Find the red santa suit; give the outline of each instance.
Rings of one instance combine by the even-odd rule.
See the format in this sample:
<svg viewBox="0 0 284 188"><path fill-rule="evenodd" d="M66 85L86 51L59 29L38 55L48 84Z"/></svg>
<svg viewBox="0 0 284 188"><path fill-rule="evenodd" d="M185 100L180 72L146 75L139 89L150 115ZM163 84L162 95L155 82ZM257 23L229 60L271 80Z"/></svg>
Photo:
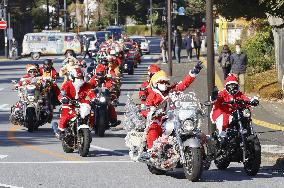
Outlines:
<svg viewBox="0 0 284 188"><path fill-rule="evenodd" d="M148 96L146 100L146 106L151 107L156 107L164 102L168 97L169 92L176 91L183 91L187 88L188 88L191 83L195 80L195 76L194 74L190 74L185 77L182 81L167 88L166 92L161 92L160 90L153 88L151 93ZM153 144L153 143L158 137L162 135L162 129L161 127L163 120L162 116L153 119L151 124L148 128L147 141L147 145L148 149L152 148Z"/></svg>
<svg viewBox="0 0 284 188"><path fill-rule="evenodd" d="M234 110L233 111L232 105L228 104L222 104L225 102L229 102L233 100L234 99L241 99L246 101L250 101L251 99L245 95L240 91L234 95L229 94L227 90L226 91L226 86L231 83L233 83L238 84L238 80L233 74L229 74L225 81L225 89L224 89L218 93L218 97L217 98L214 102L212 110L210 115L212 123L215 123L219 132L220 133L228 128L229 124L232 120L232 116L230 116Z"/></svg>
<svg viewBox="0 0 284 188"><path fill-rule="evenodd" d="M42 66L40 69L40 75L44 80L44 78L48 78L57 79L57 74L56 70L52 67L53 68L49 71L44 70L44 69ZM53 89L56 99L57 99L60 93L60 90L57 84L54 81L53 85L52 89Z"/></svg>
<svg viewBox="0 0 284 188"><path fill-rule="evenodd" d="M111 121L116 121L117 119L117 114L115 109L113 105L111 104L109 104L109 112L111 117ZM113 81L110 79L106 77L105 79L104 77L104 81L101 86L101 87L105 87L111 90L113 86ZM99 84L96 73L90 80L89 82L92 87L93 88L98 87ZM98 73L105 72L106 70L105 66L101 64L99 64L96 68L95 72ZM114 95L112 95L112 100L115 100L117 97Z"/></svg>
<svg viewBox="0 0 284 188"><path fill-rule="evenodd" d="M95 98L95 94L92 91L92 87L89 83L85 83L80 87L79 88L70 80L71 81L66 81L62 86L61 90L64 91L65 91L66 95L67 98L72 99L78 99L80 103L82 103L89 104L90 102L85 98L89 97L90 101L91 100ZM67 104L63 104L61 113L61 117L59 123L59 130L64 131L65 127L66 128L68 121L75 117L76 115L75 108L73 105ZM63 96L60 94L58 98L61 102L61 100Z"/></svg>

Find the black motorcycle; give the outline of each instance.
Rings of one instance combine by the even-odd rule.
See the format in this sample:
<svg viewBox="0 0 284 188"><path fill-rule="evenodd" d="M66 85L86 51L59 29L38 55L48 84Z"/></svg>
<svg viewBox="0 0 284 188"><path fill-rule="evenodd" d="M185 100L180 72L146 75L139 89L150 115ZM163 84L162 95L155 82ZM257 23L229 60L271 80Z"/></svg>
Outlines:
<svg viewBox="0 0 284 188"><path fill-rule="evenodd" d="M242 162L244 165L244 169L247 175L251 176L255 176L258 172L260 167L261 161L261 146L258 138L253 129L251 116L251 112L248 106L255 106L258 104L253 104L249 101L239 100L235 99L229 102L225 102L222 104L230 105L233 110L232 114L233 118L228 128L224 137L219 136L215 136L216 145L215 158L214 162L218 169L223 170L227 168L231 162Z"/></svg>
<svg viewBox="0 0 284 188"><path fill-rule="evenodd" d="M67 153L72 153L77 148L80 155L80 156L84 157L88 155L90 146L92 139L90 132L89 122L90 116L90 109L84 107L82 103L81 103L77 100L68 100L71 105L75 106L76 114L76 118L71 119L68 123L67 127L64 134L62 138L62 145L63 151Z"/></svg>
<svg viewBox="0 0 284 188"><path fill-rule="evenodd" d="M110 121L109 116L109 105L111 102L111 91L107 88L103 87L99 87L93 90L96 94L96 98L91 102L92 113L94 113L95 121L94 126L95 134L96 134L100 137L104 137L105 131L106 130L109 128Z"/></svg>

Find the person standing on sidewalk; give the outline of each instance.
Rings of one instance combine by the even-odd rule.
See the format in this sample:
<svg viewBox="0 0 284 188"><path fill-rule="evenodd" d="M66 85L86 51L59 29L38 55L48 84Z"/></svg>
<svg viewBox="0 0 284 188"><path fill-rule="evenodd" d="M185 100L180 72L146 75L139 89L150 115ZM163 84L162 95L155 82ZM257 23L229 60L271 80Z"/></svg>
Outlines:
<svg viewBox="0 0 284 188"><path fill-rule="evenodd" d="M201 37L201 35L198 29L197 29L193 40L194 44L194 47L196 52L197 60L199 60L200 56L200 51L202 42Z"/></svg>
<svg viewBox="0 0 284 188"><path fill-rule="evenodd" d="M160 43L161 52L162 54L162 58L163 64L166 64L167 62L167 48L168 48L166 35L163 35Z"/></svg>
<svg viewBox="0 0 284 188"><path fill-rule="evenodd" d="M181 52L182 42L182 38L181 34L177 28L176 32L176 36L175 34L174 40L175 52L177 63L180 63L181 57Z"/></svg>
<svg viewBox="0 0 284 188"><path fill-rule="evenodd" d="M188 60L191 60L192 58L192 37L190 33L188 33L185 38L184 41L184 45L186 49L188 58Z"/></svg>
<svg viewBox="0 0 284 188"><path fill-rule="evenodd" d="M228 46L229 45L224 45L221 53L219 56L218 60L218 64L219 62L221 66L222 67L224 76L224 80L226 80L227 77L231 70L231 52Z"/></svg>
<svg viewBox="0 0 284 188"><path fill-rule="evenodd" d="M232 73L238 78L242 93L243 92L245 92L245 77L246 69L248 61L247 55L243 52L241 50L241 46L240 44L236 44L235 49L236 47L236 52L231 55L231 73Z"/></svg>

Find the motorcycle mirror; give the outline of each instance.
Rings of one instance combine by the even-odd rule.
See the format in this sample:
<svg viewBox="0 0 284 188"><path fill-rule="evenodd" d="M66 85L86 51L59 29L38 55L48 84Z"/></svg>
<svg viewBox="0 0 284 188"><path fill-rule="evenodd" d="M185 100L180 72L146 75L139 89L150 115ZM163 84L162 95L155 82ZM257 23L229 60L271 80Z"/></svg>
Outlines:
<svg viewBox="0 0 284 188"><path fill-rule="evenodd" d="M211 106L212 102L211 104L211 101L205 101L203 104L203 105L208 107Z"/></svg>
<svg viewBox="0 0 284 188"><path fill-rule="evenodd" d="M17 84L17 80L12 80L10 81L14 84Z"/></svg>

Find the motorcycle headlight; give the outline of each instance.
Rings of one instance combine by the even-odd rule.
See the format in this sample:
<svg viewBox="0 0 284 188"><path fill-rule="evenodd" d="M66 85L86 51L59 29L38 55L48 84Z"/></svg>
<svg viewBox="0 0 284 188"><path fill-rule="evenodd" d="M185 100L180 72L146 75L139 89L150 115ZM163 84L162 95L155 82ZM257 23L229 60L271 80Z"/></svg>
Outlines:
<svg viewBox="0 0 284 188"><path fill-rule="evenodd" d="M99 101L102 103L106 102L106 98L104 97L99 97Z"/></svg>
<svg viewBox="0 0 284 188"><path fill-rule="evenodd" d="M243 111L243 115L246 119L247 118L251 117L251 111L248 109L244 109Z"/></svg>
<svg viewBox="0 0 284 188"><path fill-rule="evenodd" d="M182 127L184 131L193 131L195 128L196 127L194 122L190 119L188 119L183 122L183 126Z"/></svg>
<svg viewBox="0 0 284 188"><path fill-rule="evenodd" d="M28 101L32 102L36 99L35 98L34 96L27 96Z"/></svg>
<svg viewBox="0 0 284 188"><path fill-rule="evenodd" d="M128 65L126 64L124 65L125 69L128 68Z"/></svg>

